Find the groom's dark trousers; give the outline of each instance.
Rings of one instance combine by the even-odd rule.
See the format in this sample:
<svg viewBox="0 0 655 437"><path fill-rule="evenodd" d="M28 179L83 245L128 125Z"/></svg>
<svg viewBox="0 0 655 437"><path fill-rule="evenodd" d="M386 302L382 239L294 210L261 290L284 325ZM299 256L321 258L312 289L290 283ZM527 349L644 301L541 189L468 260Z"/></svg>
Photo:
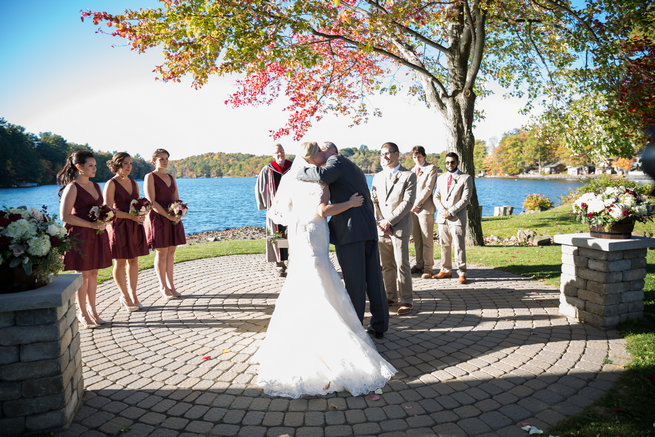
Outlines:
<svg viewBox="0 0 655 437"><path fill-rule="evenodd" d="M384 289L379 262L378 242L374 240L368 240L335 246L338 260L341 267L346 288L358 317L362 322L364 317L366 297L368 295L372 317L369 325L377 332L385 332L388 328L388 317L383 317L379 315L388 314L388 307L385 294L378 291Z"/></svg>

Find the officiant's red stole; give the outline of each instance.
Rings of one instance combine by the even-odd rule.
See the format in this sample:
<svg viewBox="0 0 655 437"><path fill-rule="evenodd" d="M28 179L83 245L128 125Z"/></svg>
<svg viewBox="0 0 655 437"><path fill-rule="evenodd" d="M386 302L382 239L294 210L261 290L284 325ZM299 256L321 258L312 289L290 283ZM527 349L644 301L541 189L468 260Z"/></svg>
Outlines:
<svg viewBox="0 0 655 437"><path fill-rule="evenodd" d="M282 167L275 161L271 161L271 166L275 168L280 174L285 174L290 168L291 161L287 160L285 160L282 166Z"/></svg>

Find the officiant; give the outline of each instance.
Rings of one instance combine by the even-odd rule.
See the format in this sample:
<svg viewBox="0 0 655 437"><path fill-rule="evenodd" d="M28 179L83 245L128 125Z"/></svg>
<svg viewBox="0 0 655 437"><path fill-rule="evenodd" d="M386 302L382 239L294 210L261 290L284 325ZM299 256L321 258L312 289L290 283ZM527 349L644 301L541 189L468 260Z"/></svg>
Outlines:
<svg viewBox="0 0 655 437"><path fill-rule="evenodd" d="M258 176L255 188L255 196L258 209L262 210L267 209L266 228L266 254L268 262L275 262L277 272L280 277L286 277L286 266L285 262L288 258L288 249L280 247L277 241L280 237L286 238L286 227L272 222L269 216L268 211L271 206L282 177L291 167L292 162L286 159L285 151L281 144L275 144L273 147L273 152L272 156L274 160L262 168Z"/></svg>

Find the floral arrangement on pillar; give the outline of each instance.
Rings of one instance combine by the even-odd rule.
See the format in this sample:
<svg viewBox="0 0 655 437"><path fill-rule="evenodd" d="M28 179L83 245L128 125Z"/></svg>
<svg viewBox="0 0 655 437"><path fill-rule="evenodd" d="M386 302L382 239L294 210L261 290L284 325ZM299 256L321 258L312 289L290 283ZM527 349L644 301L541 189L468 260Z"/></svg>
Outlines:
<svg viewBox="0 0 655 437"><path fill-rule="evenodd" d="M603 238L630 238L635 222L646 222L652 220L648 199L645 195L639 193L636 187L629 187L617 184L605 185L601 182L592 184L592 191L584 191L587 186L580 188L583 192L574 202L572 206L572 212L578 221L589 225L592 236Z"/></svg>
<svg viewBox="0 0 655 437"><path fill-rule="evenodd" d="M40 209L22 206L13 208L3 207L0 211L0 292L11 292L22 291L39 287L47 284L50 280L49 275L59 273L63 266L62 257L64 252L70 250L71 242L64 227L55 221L56 215L50 216L44 206Z"/></svg>

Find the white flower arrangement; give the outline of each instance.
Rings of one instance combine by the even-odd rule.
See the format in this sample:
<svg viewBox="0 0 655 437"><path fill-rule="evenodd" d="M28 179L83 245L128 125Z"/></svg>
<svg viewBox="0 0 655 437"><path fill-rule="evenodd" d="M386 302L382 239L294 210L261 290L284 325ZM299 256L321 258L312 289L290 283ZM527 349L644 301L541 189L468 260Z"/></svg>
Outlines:
<svg viewBox="0 0 655 437"><path fill-rule="evenodd" d="M15 208L0 208L0 268L14 268L21 266L27 275L36 275L40 283L48 282L48 274L58 274L62 267L62 256L64 252L70 249L70 242L65 228L55 221L55 215L51 218L44 207L41 209L21 207Z"/></svg>
<svg viewBox="0 0 655 437"><path fill-rule="evenodd" d="M653 219L649 214L645 196L623 186L617 187L602 187L594 192L588 192L583 194L573 203L572 207L573 213L580 222L595 226L611 227L614 223L635 221L646 222Z"/></svg>

